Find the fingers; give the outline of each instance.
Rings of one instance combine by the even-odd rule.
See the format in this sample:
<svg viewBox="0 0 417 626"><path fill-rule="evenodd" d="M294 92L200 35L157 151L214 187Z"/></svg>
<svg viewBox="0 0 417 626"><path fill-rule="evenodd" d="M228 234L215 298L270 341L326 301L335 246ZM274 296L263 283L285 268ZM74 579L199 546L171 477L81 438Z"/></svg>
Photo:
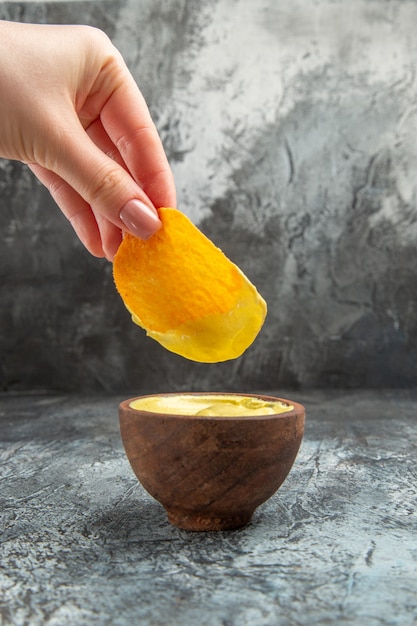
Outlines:
<svg viewBox="0 0 417 626"><path fill-rule="evenodd" d="M99 147L102 152L117 163L127 171L129 171L120 153L106 132L100 118L96 118L88 127L86 131L91 140Z"/></svg>
<svg viewBox="0 0 417 626"><path fill-rule="evenodd" d="M122 240L122 228L142 238L147 238L154 227L155 222L153 209L147 206L142 207L140 201L132 199L127 202L119 214L122 224L116 224L105 216L102 210L93 208L74 188L58 175L47 169L35 164L30 164L29 167L38 178L48 189L56 202L70 222L82 242L93 255L99 257L105 256L108 260L112 261ZM104 129L100 119L96 119L87 130L87 134L104 156L112 160L121 168L128 170L120 153L112 142ZM143 225L143 211L150 211L150 225ZM139 232L137 224L138 218L141 223Z"/></svg>
<svg viewBox="0 0 417 626"><path fill-rule="evenodd" d="M112 263L123 238L123 232L108 220L97 213L95 217L100 233L101 241L105 257Z"/></svg>
<svg viewBox="0 0 417 626"><path fill-rule="evenodd" d="M176 195L173 177L160 137L151 117L145 101L133 79L126 70L125 78L114 91L103 106L100 116L104 128L123 159L136 182L140 185L156 207L167 206L176 207Z"/></svg>
<svg viewBox="0 0 417 626"><path fill-rule="evenodd" d="M91 208L95 215L99 214L120 229L124 229L143 239L147 239L159 229L161 225L157 212L149 198L128 172L112 158L91 140L76 117L70 124L66 121L66 128L59 128L59 132L49 143L51 159L45 158L45 167L56 174L70 186Z"/></svg>
<svg viewBox="0 0 417 626"><path fill-rule="evenodd" d="M92 255L98 257L105 257L112 262L122 239L121 230L100 215L95 216L89 204L72 188L62 179L52 172L36 164L30 164L29 167L39 180L45 185L60 208L71 224L80 240Z"/></svg>

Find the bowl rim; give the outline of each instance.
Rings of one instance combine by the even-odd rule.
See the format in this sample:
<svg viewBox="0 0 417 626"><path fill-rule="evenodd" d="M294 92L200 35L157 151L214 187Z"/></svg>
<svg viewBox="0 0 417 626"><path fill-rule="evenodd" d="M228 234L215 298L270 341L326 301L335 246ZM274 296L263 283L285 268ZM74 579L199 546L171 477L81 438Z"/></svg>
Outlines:
<svg viewBox="0 0 417 626"><path fill-rule="evenodd" d="M197 421L241 421L255 421L285 419L289 417L297 417L302 416L305 420L305 407L300 403L284 398L277 396L272 396L259 392L250 393L217 391L201 391L197 392L189 391L179 391L177 392L164 392L143 394L123 400L119 405L119 413L124 412L128 412L133 415L157 416L166 419L179 419ZM211 416L195 415L187 415L175 413L166 413L135 409L129 404L136 400L144 398L167 396L179 396L197 396L206 395L219 396L221 395L258 398L264 400L274 402L278 401L293 407L287 411L275 414L255 415Z"/></svg>

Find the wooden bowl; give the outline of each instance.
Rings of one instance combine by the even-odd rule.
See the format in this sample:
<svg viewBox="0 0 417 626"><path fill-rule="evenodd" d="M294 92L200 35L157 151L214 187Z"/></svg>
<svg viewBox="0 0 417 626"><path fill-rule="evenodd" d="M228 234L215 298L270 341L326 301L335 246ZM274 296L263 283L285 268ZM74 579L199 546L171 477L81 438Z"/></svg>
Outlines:
<svg viewBox="0 0 417 626"><path fill-rule="evenodd" d="M119 410L121 436L128 459L139 481L148 492L165 507L170 522L175 526L188 530L207 531L232 529L243 526L249 522L255 509L276 492L287 476L293 464L300 446L304 430L305 411L303 406L295 402L263 395L250 395L268 402L279 400L289 405L288 412L264 416L218 417L165 414L134 409L129 405L136 397L121 402ZM226 394L244 396L250 394ZM178 395L200 395L179 393Z"/></svg>

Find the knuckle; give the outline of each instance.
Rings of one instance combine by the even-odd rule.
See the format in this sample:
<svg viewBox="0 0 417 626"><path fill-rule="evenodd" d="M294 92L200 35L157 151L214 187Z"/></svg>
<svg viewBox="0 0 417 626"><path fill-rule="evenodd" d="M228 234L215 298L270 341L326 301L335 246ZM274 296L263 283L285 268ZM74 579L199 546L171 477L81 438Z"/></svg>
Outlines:
<svg viewBox="0 0 417 626"><path fill-rule="evenodd" d="M55 177L47 182L46 186L50 194L59 206L61 204L62 198L64 194L65 188L65 184L63 180L59 177Z"/></svg>
<svg viewBox="0 0 417 626"><path fill-rule="evenodd" d="M116 138L115 143L117 149L122 156L131 156L132 153L139 151L145 146L152 149L153 152L158 153L160 140L156 127L152 124L148 125L144 124L134 130L130 131L128 135L122 134Z"/></svg>
<svg viewBox="0 0 417 626"><path fill-rule="evenodd" d="M96 44L104 45L106 48L112 45L109 37L104 31L97 27L90 25L78 25L79 32L85 36L93 45Z"/></svg>
<svg viewBox="0 0 417 626"><path fill-rule="evenodd" d="M103 167L94 173L94 175L88 180L87 200L92 207L107 205L111 203L116 194L120 195L120 190L121 176L120 167L114 162Z"/></svg>

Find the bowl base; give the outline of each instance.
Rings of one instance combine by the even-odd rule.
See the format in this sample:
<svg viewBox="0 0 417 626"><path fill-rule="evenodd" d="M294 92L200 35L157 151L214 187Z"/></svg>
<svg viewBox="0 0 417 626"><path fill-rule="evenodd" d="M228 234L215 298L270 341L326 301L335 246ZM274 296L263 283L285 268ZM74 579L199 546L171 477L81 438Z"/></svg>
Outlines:
<svg viewBox="0 0 417 626"><path fill-rule="evenodd" d="M166 510L169 522L173 525L184 530L197 531L216 531L237 529L246 525L250 522L253 512L236 514L225 514L225 515L200 512L193 513L188 511L170 510Z"/></svg>

